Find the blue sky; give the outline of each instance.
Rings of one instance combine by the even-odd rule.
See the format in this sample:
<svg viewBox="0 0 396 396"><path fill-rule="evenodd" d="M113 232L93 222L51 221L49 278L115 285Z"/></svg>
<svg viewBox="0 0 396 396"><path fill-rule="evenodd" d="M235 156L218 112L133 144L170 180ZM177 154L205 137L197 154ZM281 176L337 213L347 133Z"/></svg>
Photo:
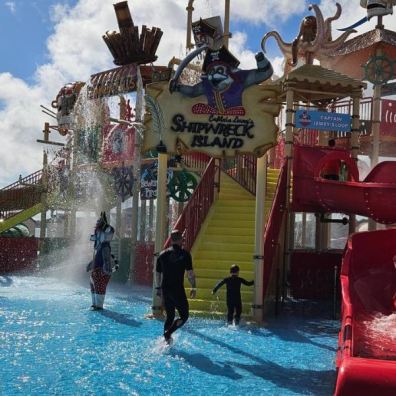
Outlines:
<svg viewBox="0 0 396 396"><path fill-rule="evenodd" d="M91 74L114 67L111 56L101 37L108 30L118 29L113 7L114 0L0 0L0 130L2 166L0 170L0 187L12 182L21 174L26 175L40 168L43 147L34 141L40 136L44 121L49 121L40 111L40 104L48 106L65 83L79 80L87 81ZM286 41L291 41L297 34L302 17L309 14L307 0L231 0L231 29L233 37L230 42L231 51L240 59L242 68L251 67L255 64L254 54L260 50L260 42L263 35L270 30L277 30ZM174 56L182 56L185 43L186 10L187 0L133 0L128 2L136 25L160 26L164 33L158 52L159 58L157 64L166 64ZM195 0L193 20L205 17L224 14L224 2L217 0ZM359 0L339 0L345 11L334 27L343 27L366 14L359 6ZM272 38L268 43L268 56L279 74L281 70L281 55ZM326 17L335 14L335 0L316 0Z"/></svg>

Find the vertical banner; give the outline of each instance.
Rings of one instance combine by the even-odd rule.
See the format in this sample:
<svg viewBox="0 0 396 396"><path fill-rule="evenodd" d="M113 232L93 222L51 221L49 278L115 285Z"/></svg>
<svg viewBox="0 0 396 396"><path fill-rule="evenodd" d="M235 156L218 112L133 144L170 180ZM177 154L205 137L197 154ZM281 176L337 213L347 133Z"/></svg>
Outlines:
<svg viewBox="0 0 396 396"><path fill-rule="evenodd" d="M381 113L380 134L382 136L396 136L396 100L385 100L384 98L381 102L382 107L381 108Z"/></svg>
<svg viewBox="0 0 396 396"><path fill-rule="evenodd" d="M132 163L134 155L134 149L135 129L126 125L119 124L115 125L106 125L103 129L103 135L102 166L106 168L112 168L121 166L124 163Z"/></svg>

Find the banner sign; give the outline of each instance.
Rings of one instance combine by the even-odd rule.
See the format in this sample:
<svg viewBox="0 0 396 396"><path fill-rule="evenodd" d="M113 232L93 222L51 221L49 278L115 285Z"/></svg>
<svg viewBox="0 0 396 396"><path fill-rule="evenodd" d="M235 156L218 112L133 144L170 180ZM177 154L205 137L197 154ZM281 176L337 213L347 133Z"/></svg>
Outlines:
<svg viewBox="0 0 396 396"><path fill-rule="evenodd" d="M134 156L134 151L135 129L123 124L110 125L106 125L103 129L102 165L107 168L120 167L124 163L132 163Z"/></svg>
<svg viewBox="0 0 396 396"><path fill-rule="evenodd" d="M382 136L396 136L396 100L387 100L383 99L381 102L381 112L380 135Z"/></svg>
<svg viewBox="0 0 396 396"><path fill-rule="evenodd" d="M137 68L136 64L130 64L106 71L91 75L90 81L87 87L89 99L94 99L123 94L136 91ZM149 66L141 65L140 69L143 82L144 85L156 81L168 81L171 75L171 68L163 66Z"/></svg>
<svg viewBox="0 0 396 396"><path fill-rule="evenodd" d="M161 142L166 148L168 153L191 151L203 152L213 157L231 157L239 153L253 153L258 156L263 155L268 149L276 144L277 128L275 121L280 109L278 97L281 86L264 83L272 74L272 67L262 53L256 56L257 68L250 70L242 70L238 68L239 61L224 47L218 50L207 50L202 69L201 81L194 85L181 84L175 81L151 84L146 88L146 103L147 109L145 121L146 131L143 144L143 151L151 150Z"/></svg>
<svg viewBox="0 0 396 396"><path fill-rule="evenodd" d="M351 130L351 117L349 114L337 113L324 112L320 111L297 110L295 114L295 124L296 128L311 129L327 131L350 132Z"/></svg>
<svg viewBox="0 0 396 396"><path fill-rule="evenodd" d="M156 199L157 195L157 179L158 165L158 161L148 164L142 164L141 169L141 175L140 198L142 200L149 200ZM170 169L168 169L167 176L167 184L168 184L173 175L173 171Z"/></svg>

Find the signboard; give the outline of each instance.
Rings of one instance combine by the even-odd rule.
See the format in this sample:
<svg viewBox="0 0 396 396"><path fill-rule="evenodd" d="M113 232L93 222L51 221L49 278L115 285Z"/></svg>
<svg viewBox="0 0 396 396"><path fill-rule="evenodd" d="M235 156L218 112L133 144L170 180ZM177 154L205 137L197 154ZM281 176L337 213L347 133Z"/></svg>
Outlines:
<svg viewBox="0 0 396 396"><path fill-rule="evenodd" d="M134 151L135 129L122 124L110 125L106 125L103 129L103 131L102 165L107 168L118 167L123 163L132 162L134 155Z"/></svg>
<svg viewBox="0 0 396 396"><path fill-rule="evenodd" d="M147 151L155 148L162 139L169 153L177 153L178 149L189 151L203 152L213 157L222 157L233 156L237 153L253 153L259 156L263 155L268 149L276 144L277 131L278 129L274 121L279 112L279 106L274 103L269 103L268 98L276 100L277 92L276 88L268 86L252 86L246 89L243 94L244 114L207 114L206 97L189 98L177 92L171 94L168 89L168 83L150 84L145 92L157 101L162 112L162 117L164 121L164 132L162 137L150 130L152 126L152 117L147 117L145 121L146 131L144 139L143 150Z"/></svg>
<svg viewBox="0 0 396 396"><path fill-rule="evenodd" d="M177 153L181 151L192 151L203 152L213 157L231 157L239 153L253 153L259 156L263 155L268 149L276 144L277 128L275 121L280 109L278 97L280 89L279 85L263 84L272 74L272 67L262 52L256 56L257 68L250 70L242 70L238 68L239 62L226 48L216 50L208 49L203 63L200 83L193 85L184 85L175 80L171 80L170 84L165 82L148 85L146 91L147 116L145 120L146 130L143 145L143 151L148 151L156 147L161 141L169 153Z"/></svg>
<svg viewBox="0 0 396 396"><path fill-rule="evenodd" d="M382 136L396 136L396 100L390 100L382 99L381 102L381 112L380 135Z"/></svg>
<svg viewBox="0 0 396 396"><path fill-rule="evenodd" d="M337 113L324 112L320 111L297 110L295 116L295 124L296 128L312 129L319 130L327 131L350 132L351 130L351 117L349 114Z"/></svg>
<svg viewBox="0 0 396 396"><path fill-rule="evenodd" d="M130 64L119 67L106 71L91 75L90 81L87 87L89 99L93 99L112 96L136 91L137 68L136 64ZM144 85L156 81L165 81L169 80L171 73L171 69L164 66L149 66L141 65L140 69L143 82Z"/></svg>
<svg viewBox="0 0 396 396"><path fill-rule="evenodd" d="M157 161L147 164L142 164L141 169L141 176L140 197L141 200L149 200L156 199L157 195L157 180L158 162ZM168 184L173 175L173 171L170 169L168 169L167 176L167 184Z"/></svg>

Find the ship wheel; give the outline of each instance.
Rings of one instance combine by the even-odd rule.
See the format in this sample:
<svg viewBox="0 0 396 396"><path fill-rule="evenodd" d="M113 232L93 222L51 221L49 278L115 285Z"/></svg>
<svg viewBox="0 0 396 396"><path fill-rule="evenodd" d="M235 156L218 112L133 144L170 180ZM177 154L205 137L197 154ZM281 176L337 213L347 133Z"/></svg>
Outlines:
<svg viewBox="0 0 396 396"><path fill-rule="evenodd" d="M173 177L170 179L168 187L170 195L175 201L180 202L184 202L188 201L197 185L197 180L192 174L187 172L183 170L179 172L174 172Z"/></svg>
<svg viewBox="0 0 396 396"><path fill-rule="evenodd" d="M375 85L380 85L384 84L390 80L394 78L394 62L387 57L382 55L380 56L374 56L368 61L364 67L365 73L365 79Z"/></svg>
<svg viewBox="0 0 396 396"><path fill-rule="evenodd" d="M117 195L121 197L122 201L123 201L128 197L132 195L133 189L134 180L133 173L133 167L122 167L113 169L114 185Z"/></svg>

